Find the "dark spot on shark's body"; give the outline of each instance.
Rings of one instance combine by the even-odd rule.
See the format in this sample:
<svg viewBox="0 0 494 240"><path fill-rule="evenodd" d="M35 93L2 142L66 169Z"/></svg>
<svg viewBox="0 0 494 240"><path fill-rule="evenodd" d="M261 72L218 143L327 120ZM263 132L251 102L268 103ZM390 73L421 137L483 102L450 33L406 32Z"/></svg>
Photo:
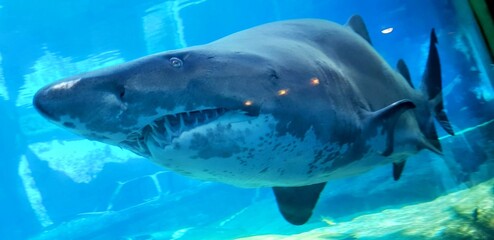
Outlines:
<svg viewBox="0 0 494 240"><path fill-rule="evenodd" d="M176 169L175 171L181 174L186 175L192 175L192 173L191 172L179 169Z"/></svg>
<svg viewBox="0 0 494 240"><path fill-rule="evenodd" d="M64 122L63 125L68 128L75 128L75 124L71 122Z"/></svg>
<svg viewBox="0 0 494 240"><path fill-rule="evenodd" d="M281 143L277 143L272 149L274 151L276 151L281 145Z"/></svg>
<svg viewBox="0 0 494 240"><path fill-rule="evenodd" d="M334 152L330 152L326 158L321 162L321 164L325 164L331 161L335 161L336 160L340 157L340 153L336 151L332 151Z"/></svg>
<svg viewBox="0 0 494 240"><path fill-rule="evenodd" d="M319 162L321 159L323 154L323 150L317 150L319 151L315 151L314 158L314 159L311 164L315 164Z"/></svg>
<svg viewBox="0 0 494 240"><path fill-rule="evenodd" d="M333 161L339 158L340 156L340 152L336 151L336 147L332 146L326 146L322 149L316 150L314 150L314 158L308 165L309 169L307 172L308 174L312 174L316 169L320 168L331 161Z"/></svg>

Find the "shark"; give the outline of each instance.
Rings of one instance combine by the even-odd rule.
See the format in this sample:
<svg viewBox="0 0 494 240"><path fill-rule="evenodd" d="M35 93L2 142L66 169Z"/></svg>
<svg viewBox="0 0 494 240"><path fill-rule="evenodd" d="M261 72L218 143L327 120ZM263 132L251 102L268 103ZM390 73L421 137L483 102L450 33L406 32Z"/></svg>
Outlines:
<svg viewBox="0 0 494 240"><path fill-rule="evenodd" d="M400 178L407 158L423 150L429 150L438 154L442 152L434 120L448 133L454 135L443 105L441 70L435 31L431 30L428 57L421 84L417 89L413 86L408 67L402 59L392 68L374 49L365 23L359 15L354 15L344 25L321 19L301 19L273 22L240 31L206 44L153 54L118 65L75 75L55 82L40 89L33 98L33 104L42 116L57 125L86 138L127 149L179 174L203 180L220 182L247 188L272 187L280 214L293 225L304 225L310 218L322 191L329 180L359 175L388 164L392 166L392 176L396 181Z"/></svg>

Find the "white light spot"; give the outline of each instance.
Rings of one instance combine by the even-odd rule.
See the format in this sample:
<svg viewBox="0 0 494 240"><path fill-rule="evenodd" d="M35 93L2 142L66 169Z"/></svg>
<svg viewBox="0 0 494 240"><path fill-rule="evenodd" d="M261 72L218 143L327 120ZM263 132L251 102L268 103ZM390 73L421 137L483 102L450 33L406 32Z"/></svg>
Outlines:
<svg viewBox="0 0 494 240"><path fill-rule="evenodd" d="M277 92L278 96L283 96L288 94L288 89L282 89Z"/></svg>
<svg viewBox="0 0 494 240"><path fill-rule="evenodd" d="M390 33L395 29L391 27L387 28L386 28L382 30L381 31L382 34L389 34Z"/></svg>
<svg viewBox="0 0 494 240"><path fill-rule="evenodd" d="M77 82L81 80L81 78L79 78L74 80L62 82L51 87L53 88L50 89L69 89L74 86Z"/></svg>

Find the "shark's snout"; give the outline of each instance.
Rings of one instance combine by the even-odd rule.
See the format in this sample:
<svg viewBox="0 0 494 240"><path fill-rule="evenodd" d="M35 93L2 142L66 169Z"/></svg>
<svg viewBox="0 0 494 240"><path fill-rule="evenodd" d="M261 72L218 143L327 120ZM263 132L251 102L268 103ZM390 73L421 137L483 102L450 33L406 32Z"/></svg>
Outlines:
<svg viewBox="0 0 494 240"><path fill-rule="evenodd" d="M33 99L33 105L38 112L46 118L53 121L57 121L58 120L58 116L54 111L53 98L55 97L51 94L51 90L50 86L48 86L44 88L39 90L35 95Z"/></svg>
<svg viewBox="0 0 494 240"><path fill-rule="evenodd" d="M33 99L33 104L36 109L44 116L53 121L60 121L60 114L67 110L66 107L71 108L75 106L68 106L70 103L70 99L74 98L74 87L82 78L76 78L74 79L67 79L54 83L43 88L38 91L35 95Z"/></svg>
<svg viewBox="0 0 494 240"><path fill-rule="evenodd" d="M60 121L60 117L67 116L78 118L83 121L84 116L91 112L96 113L98 109L105 108L105 106L121 106L122 91L120 86L104 79L99 79L79 76L79 77L64 79L49 85L39 90L35 95L33 99L33 106L44 116L53 121Z"/></svg>

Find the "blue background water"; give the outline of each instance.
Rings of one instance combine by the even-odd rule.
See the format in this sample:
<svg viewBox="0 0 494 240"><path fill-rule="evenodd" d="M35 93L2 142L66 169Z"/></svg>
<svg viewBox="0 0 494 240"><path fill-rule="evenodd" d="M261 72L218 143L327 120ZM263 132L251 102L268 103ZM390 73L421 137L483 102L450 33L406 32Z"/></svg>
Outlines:
<svg viewBox="0 0 494 240"><path fill-rule="evenodd" d="M451 1L403 0L346 1L326 0L243 0L149 1L85 0L75 1L55 0L49 1L18 0L0 2L0 154L0 239L26 239L48 229L59 237L117 239L126 236L145 236L154 231L162 231L171 236L181 229L210 228L222 233L230 230L232 236L278 232L293 233L324 224L316 216L306 228L297 228L287 225L278 214L269 189L240 189L216 183L206 183L184 178L122 150L83 140L51 125L41 118L31 106L31 99L35 91L46 84L69 75L119 63L157 52L205 43L246 28L277 20L299 18L321 18L343 23L354 13L361 14L366 21L374 46L392 66L401 57L408 63L415 86L419 85L426 58L430 28L435 27L439 36L447 112L457 131L492 120L492 88L480 63L479 50L471 46L476 42L475 27L459 15ZM472 173L478 172L488 160L483 152L483 144L464 139L469 149L459 148L447 156L449 163L428 154L408 166L403 177L405 183L392 184L389 169L380 169L358 178L338 181L329 185L315 215L330 215L338 219L388 206L429 200L472 180ZM96 217L84 229L92 234L86 235L61 223L94 216L109 210L118 211L114 218ZM391 34L381 34L381 30L390 27L395 28ZM492 173L484 171L476 178L484 179ZM142 208L128 208L146 202ZM465 155L470 156L468 162L460 159Z"/></svg>

